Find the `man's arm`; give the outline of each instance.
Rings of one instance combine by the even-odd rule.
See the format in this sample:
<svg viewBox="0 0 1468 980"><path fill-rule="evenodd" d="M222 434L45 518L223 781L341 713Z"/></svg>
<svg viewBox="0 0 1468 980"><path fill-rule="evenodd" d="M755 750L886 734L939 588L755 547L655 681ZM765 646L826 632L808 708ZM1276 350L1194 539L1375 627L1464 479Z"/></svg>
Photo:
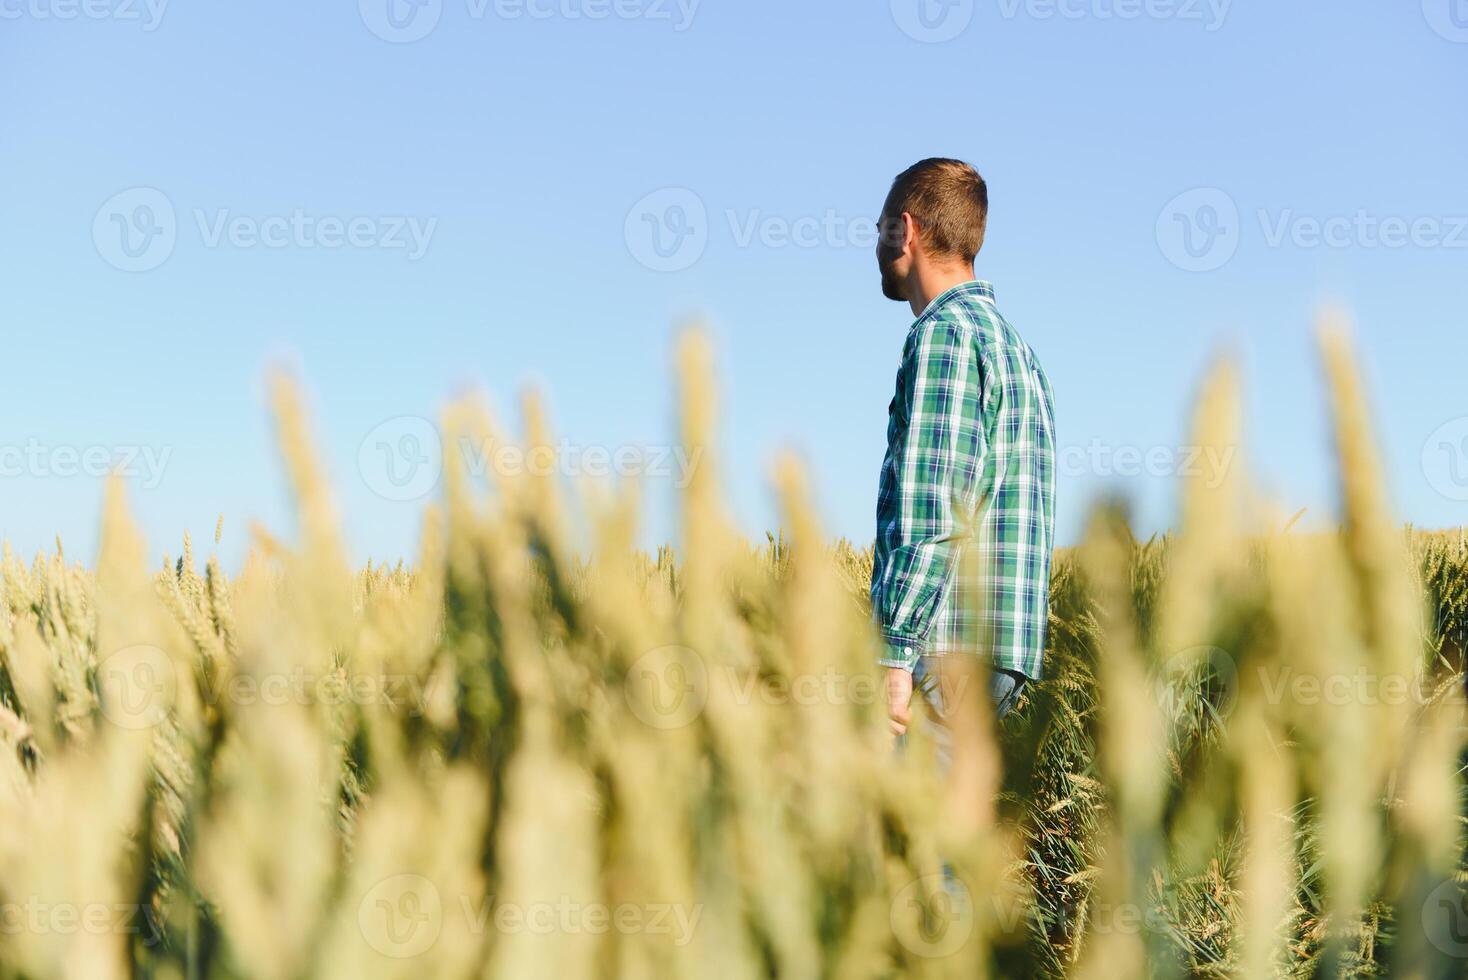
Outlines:
<svg viewBox="0 0 1468 980"><path fill-rule="evenodd" d="M988 448L983 417L984 375L970 336L960 325L938 317L917 326L905 347L899 410L908 423L895 451L896 479L882 509L886 523L882 531L897 541L872 589L873 615L886 643L881 665L911 671L919 657L950 582L961 539L967 534L974 491Z"/></svg>

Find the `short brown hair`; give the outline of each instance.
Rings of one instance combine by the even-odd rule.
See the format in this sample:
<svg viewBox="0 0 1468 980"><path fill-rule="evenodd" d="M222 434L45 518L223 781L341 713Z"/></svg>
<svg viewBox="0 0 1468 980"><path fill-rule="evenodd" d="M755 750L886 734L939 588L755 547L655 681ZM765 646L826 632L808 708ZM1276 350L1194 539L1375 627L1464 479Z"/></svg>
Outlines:
<svg viewBox="0 0 1468 980"><path fill-rule="evenodd" d="M956 256L971 264L983 245L987 222L988 202L987 184L972 166L956 159L930 158L921 161L901 173L894 181L884 208L884 217L892 221L905 212L912 215L919 227L922 242L929 251L937 255Z"/></svg>

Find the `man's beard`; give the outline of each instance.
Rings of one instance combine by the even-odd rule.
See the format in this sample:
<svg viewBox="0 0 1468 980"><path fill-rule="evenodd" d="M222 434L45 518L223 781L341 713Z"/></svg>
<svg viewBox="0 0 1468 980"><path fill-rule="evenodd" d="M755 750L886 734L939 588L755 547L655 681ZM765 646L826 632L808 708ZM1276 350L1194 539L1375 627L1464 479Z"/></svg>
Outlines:
<svg viewBox="0 0 1468 980"><path fill-rule="evenodd" d="M879 250L878 259L883 294L887 299L898 302L905 302L906 298L902 290L902 282L895 272L893 267L896 256L889 255L884 251Z"/></svg>

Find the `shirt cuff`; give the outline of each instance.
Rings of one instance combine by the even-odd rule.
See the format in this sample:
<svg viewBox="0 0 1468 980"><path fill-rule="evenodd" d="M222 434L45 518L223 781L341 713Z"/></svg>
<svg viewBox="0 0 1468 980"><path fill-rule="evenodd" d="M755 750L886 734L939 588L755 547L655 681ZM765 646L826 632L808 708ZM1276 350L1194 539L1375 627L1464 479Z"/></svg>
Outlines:
<svg viewBox="0 0 1468 980"><path fill-rule="evenodd" d="M921 642L916 638L884 629L881 632L883 644L883 655L878 662L880 666L913 671L921 655Z"/></svg>

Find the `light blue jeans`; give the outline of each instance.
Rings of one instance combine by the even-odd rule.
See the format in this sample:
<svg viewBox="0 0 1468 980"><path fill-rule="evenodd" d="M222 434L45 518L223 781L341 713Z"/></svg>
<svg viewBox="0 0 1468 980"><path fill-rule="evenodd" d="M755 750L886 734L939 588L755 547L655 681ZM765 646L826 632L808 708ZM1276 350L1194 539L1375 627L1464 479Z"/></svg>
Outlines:
<svg viewBox="0 0 1468 980"><path fill-rule="evenodd" d="M945 773L951 764L951 734L945 721L949 707L943 704L936 670L938 657L921 657L913 670L914 698L921 696L928 704L923 717L924 733L934 744L940 768ZM1028 679L1023 673L995 667L990 670L990 692L996 721L1002 720L1015 706ZM905 744L906 736L898 739L899 746Z"/></svg>

